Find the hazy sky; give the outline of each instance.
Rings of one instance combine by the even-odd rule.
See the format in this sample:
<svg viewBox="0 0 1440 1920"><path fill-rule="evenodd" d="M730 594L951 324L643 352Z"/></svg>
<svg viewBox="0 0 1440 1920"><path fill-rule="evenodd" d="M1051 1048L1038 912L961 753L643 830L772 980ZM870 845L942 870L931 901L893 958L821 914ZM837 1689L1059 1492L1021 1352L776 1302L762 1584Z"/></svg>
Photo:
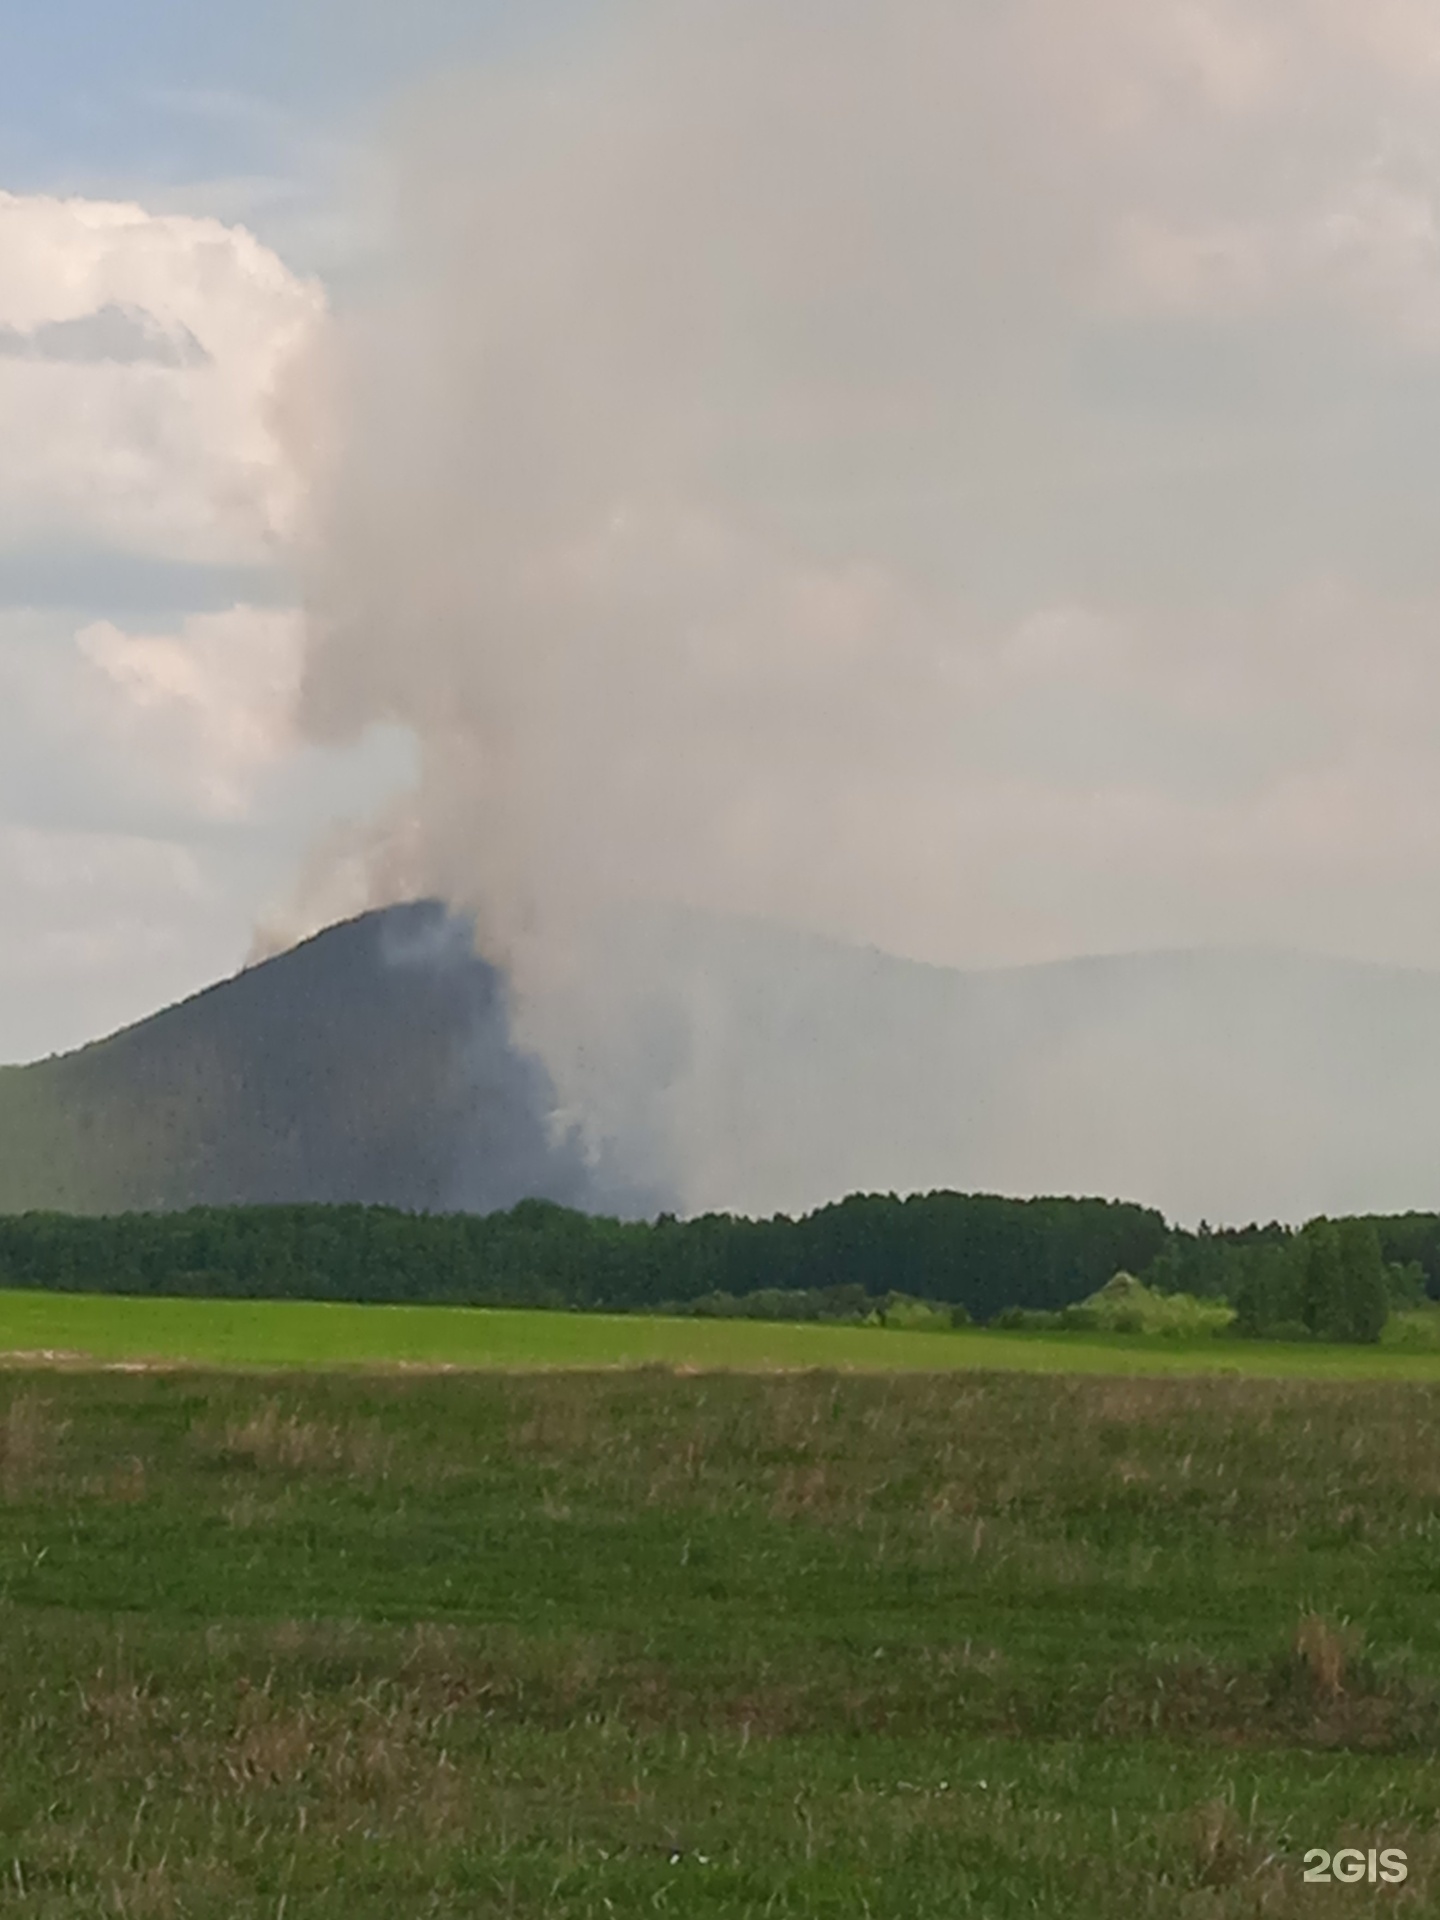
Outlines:
<svg viewBox="0 0 1440 1920"><path fill-rule="evenodd" d="M788 0L536 7L441 5L76 6L0 8L0 1058L22 1058L88 1037L237 965L257 923L346 907L386 863L475 902L508 952L561 923L573 899L677 898L964 965L1163 946L1257 941L1440 965L1440 557L1440 24L1430 0L1281 0L1265 9L1213 0Z"/></svg>

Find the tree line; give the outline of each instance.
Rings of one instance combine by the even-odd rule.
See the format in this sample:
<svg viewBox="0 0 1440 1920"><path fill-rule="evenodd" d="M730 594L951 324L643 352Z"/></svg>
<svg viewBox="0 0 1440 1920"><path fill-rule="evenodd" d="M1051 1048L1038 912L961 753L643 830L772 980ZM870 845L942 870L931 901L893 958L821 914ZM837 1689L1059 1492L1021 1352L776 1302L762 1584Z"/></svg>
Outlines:
<svg viewBox="0 0 1440 1920"><path fill-rule="evenodd" d="M708 1297L855 1291L871 1300L902 1293L958 1306L983 1321L1012 1303L1054 1308L1089 1295L1119 1267L1144 1267L1165 1244L1166 1224L1154 1209L1102 1200L1017 1199L941 1192L918 1196L856 1195L796 1219L710 1214L686 1220L620 1221L533 1199L489 1215L411 1213L383 1207L316 1205L209 1208L97 1217L38 1212L0 1218L0 1284L63 1290L625 1309L682 1306Z"/></svg>
<svg viewBox="0 0 1440 1920"><path fill-rule="evenodd" d="M686 1220L621 1221L534 1200L492 1215L434 1214L350 1205L224 1207L97 1217L47 1213L0 1217L0 1285L73 1291L634 1310L729 1311L747 1301L765 1314L856 1317L862 1305L902 1296L962 1310L955 1318L989 1322L1007 1309L1057 1310L1084 1300L1122 1269L1158 1291L1231 1302L1238 1333L1359 1340L1376 1339L1390 1308L1440 1294L1440 1215L1412 1214L1221 1230L1172 1228L1154 1208L1098 1199L1014 1198L941 1192L904 1197L856 1194L797 1218L709 1214Z"/></svg>

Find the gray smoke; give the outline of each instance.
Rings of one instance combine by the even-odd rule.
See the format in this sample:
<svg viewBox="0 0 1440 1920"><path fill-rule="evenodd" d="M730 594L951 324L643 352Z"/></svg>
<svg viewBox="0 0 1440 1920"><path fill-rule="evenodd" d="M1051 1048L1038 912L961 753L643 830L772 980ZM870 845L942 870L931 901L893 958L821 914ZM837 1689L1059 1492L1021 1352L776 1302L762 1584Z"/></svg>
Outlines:
<svg viewBox="0 0 1440 1920"><path fill-rule="evenodd" d="M1376 158L1372 126L1423 129L1426 100L1393 36L1290 0L1257 26L1217 0L983 6L927 0L690 0L625 7L517 69L462 76L417 101L398 141L401 194L386 290L347 322L332 380L335 428L319 453L305 724L321 740L391 721L414 729L424 761L418 792L343 861L345 906L433 892L465 908L514 984L517 1023L559 1088L559 1115L690 1205L815 1199L843 1184L1043 1184L1059 1161L991 1100L992 1136L1013 1145L977 1159L953 1128L954 1087L788 1018L746 1053L746 997L720 928L749 919L961 966L1217 941L1311 944L1399 960L1440 952L1440 890L1411 884L1437 857L1419 820L1440 815L1440 768L1420 717L1436 680L1430 578L1373 539L1378 509L1405 477L1380 451L1357 467L1336 393L1433 378L1440 276L1402 236L1432 185L1405 139ZM1114 1149L1073 1164L1111 1189L1160 1178L1119 1107L1082 1095L1063 1108ZM915 1088L900 1147L855 1152L896 1073ZM662 929L676 912L714 936L682 957ZM776 989L803 1007L812 982L797 946ZM809 1131L799 1160L771 1138L782 1109ZM1180 1003L1146 1044L1185 1046ZM803 1082L814 1094L797 1109L771 1094Z"/></svg>

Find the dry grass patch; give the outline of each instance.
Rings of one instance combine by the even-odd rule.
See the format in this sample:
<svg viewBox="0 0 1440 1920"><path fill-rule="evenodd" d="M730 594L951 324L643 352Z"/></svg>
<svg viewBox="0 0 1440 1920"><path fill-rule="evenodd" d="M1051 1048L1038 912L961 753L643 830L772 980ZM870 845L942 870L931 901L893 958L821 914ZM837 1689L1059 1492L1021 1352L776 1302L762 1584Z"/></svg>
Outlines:
<svg viewBox="0 0 1440 1920"><path fill-rule="evenodd" d="M839 1511L852 1503L852 1490L837 1489L830 1470L823 1461L811 1465L780 1468L775 1478L770 1503L771 1517L785 1519L826 1517L833 1520L839 1516Z"/></svg>
<svg viewBox="0 0 1440 1920"><path fill-rule="evenodd" d="M529 1456L566 1463L612 1452L616 1438L614 1410L604 1402L610 1397L591 1380L580 1376L570 1380L541 1379L516 1396L522 1403L510 1425L509 1444L519 1457Z"/></svg>
<svg viewBox="0 0 1440 1920"><path fill-rule="evenodd" d="M235 1499L226 1503L222 1510L227 1526L237 1532L255 1531L276 1525L293 1511L294 1501L288 1492L283 1492L275 1499L263 1499L248 1488Z"/></svg>
<svg viewBox="0 0 1440 1920"><path fill-rule="evenodd" d="M47 1402L29 1392L13 1396L0 1423L0 1489L7 1501L21 1501L43 1490L50 1480L69 1423L56 1420Z"/></svg>
<svg viewBox="0 0 1440 1920"><path fill-rule="evenodd" d="M1223 1797L1207 1801L1193 1810L1188 1819L1195 1880L1204 1887L1230 1887L1243 1880L1253 1882L1260 1871L1271 1863L1267 1857L1267 1851L1241 1821L1232 1801Z"/></svg>
<svg viewBox="0 0 1440 1920"><path fill-rule="evenodd" d="M131 1455L119 1461L104 1473L85 1476L79 1483L81 1493L87 1497L124 1504L135 1504L145 1500L148 1487L146 1465L140 1457Z"/></svg>
<svg viewBox="0 0 1440 1920"><path fill-rule="evenodd" d="M1309 1612L1303 1616L1296 1630L1293 1650L1296 1660L1311 1682L1318 1697L1325 1701L1334 1702L1344 1693L1346 1672L1357 1639L1352 1629L1335 1625L1317 1613Z"/></svg>
<svg viewBox="0 0 1440 1920"><path fill-rule="evenodd" d="M213 1429L199 1428L196 1437L202 1449L229 1462L246 1464L262 1472L292 1474L341 1474L363 1479L388 1478L393 1459L393 1443L373 1421L338 1423L303 1416L271 1398L241 1419L231 1419L217 1437Z"/></svg>

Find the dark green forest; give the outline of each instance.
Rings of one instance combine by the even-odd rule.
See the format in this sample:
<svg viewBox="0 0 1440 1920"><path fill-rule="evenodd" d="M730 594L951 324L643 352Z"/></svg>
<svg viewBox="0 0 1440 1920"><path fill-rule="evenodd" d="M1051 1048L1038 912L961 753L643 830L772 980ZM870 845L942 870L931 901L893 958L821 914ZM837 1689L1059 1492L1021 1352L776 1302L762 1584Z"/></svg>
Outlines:
<svg viewBox="0 0 1440 1920"><path fill-rule="evenodd" d="M957 1309L956 1320L991 1321L1009 1308L1051 1312L1083 1300L1123 1269L1161 1292L1227 1300L1237 1309L1236 1333L1365 1341L1377 1339L1391 1308L1440 1296L1440 1214L1416 1214L1194 1232L1170 1226L1153 1208L1096 1199L1029 1199L937 1192L916 1196L854 1195L799 1218L756 1220L725 1214L630 1223L531 1200L494 1214L430 1214L354 1205L231 1207L90 1217L38 1212L0 1218L0 1284L53 1290L758 1314L768 1317L853 1318L896 1294Z"/></svg>

